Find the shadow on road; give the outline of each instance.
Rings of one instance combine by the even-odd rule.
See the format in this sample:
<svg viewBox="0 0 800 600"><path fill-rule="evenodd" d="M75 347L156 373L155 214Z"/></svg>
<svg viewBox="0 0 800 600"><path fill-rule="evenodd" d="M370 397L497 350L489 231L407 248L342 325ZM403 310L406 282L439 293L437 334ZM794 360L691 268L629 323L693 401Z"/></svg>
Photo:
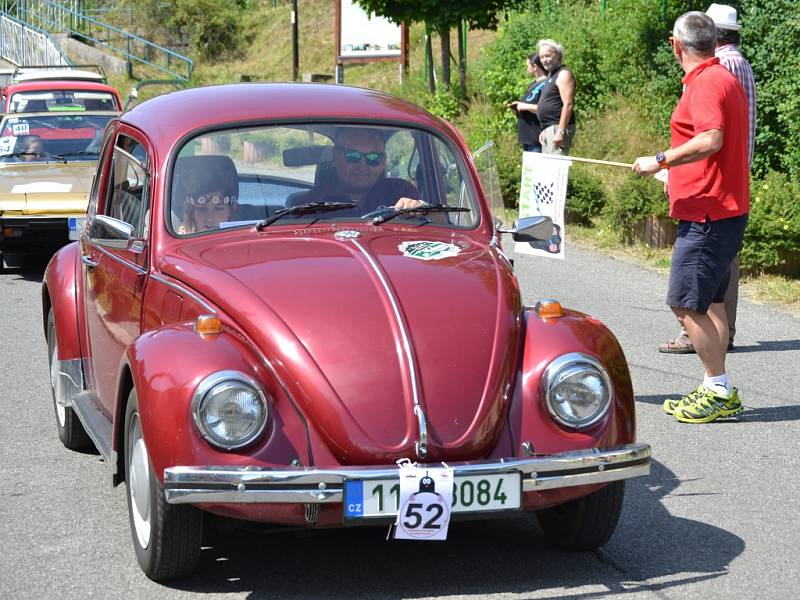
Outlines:
<svg viewBox="0 0 800 600"><path fill-rule="evenodd" d="M546 543L532 515L507 520L452 524L448 541L441 543L386 541L386 529L373 527L269 534L208 532L199 568L192 578L170 584L173 588L203 593L250 592L249 598L408 598L447 595L523 594L551 589L561 597L586 599L622 593L673 588L724 575L730 562L744 550L744 541L729 532L698 521L671 516L660 500L678 488L682 482L660 463L654 462L651 477L629 481L622 521L610 543L598 552L569 553L557 550Z"/></svg>
<svg viewBox="0 0 800 600"><path fill-rule="evenodd" d="M38 258L27 258L21 267L0 268L0 280L5 279L21 279L27 281L41 282L43 280L44 272L46 268L48 259Z"/></svg>
<svg viewBox="0 0 800 600"><path fill-rule="evenodd" d="M731 352L737 354L741 353L783 351L787 351L800 350L800 339L794 339L792 340L762 341L758 341L754 344L744 346L736 345Z"/></svg>

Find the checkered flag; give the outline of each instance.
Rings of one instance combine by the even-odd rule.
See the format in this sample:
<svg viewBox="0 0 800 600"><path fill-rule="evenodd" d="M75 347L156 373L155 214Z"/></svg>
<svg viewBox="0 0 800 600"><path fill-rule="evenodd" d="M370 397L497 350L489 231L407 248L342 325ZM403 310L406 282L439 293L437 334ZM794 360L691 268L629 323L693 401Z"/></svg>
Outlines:
<svg viewBox="0 0 800 600"><path fill-rule="evenodd" d="M529 152L524 152L523 156L519 203L520 217L539 216L547 216L552 219L554 226L551 238L542 242L524 243L516 243L515 251L519 252L564 259L564 216L569 168L572 163L567 157Z"/></svg>

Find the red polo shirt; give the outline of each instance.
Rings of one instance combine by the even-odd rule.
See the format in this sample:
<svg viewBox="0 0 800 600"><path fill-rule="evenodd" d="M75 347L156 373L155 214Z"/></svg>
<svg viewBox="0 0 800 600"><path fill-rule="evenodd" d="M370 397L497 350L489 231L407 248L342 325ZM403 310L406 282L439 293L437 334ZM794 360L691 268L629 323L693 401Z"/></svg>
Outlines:
<svg viewBox="0 0 800 600"><path fill-rule="evenodd" d="M719 151L699 161L670 168L668 188L671 216L676 219L700 222L707 216L713 221L749 213L748 113L747 99L740 83L716 58L710 58L699 65L683 78L684 91L670 119L671 147L676 148L704 131L719 129L723 132L723 145Z"/></svg>

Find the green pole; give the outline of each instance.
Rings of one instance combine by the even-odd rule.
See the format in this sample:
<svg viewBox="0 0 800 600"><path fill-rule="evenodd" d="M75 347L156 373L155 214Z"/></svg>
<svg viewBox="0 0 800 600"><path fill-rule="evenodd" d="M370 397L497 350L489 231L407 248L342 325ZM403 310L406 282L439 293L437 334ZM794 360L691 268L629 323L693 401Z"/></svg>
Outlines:
<svg viewBox="0 0 800 600"><path fill-rule="evenodd" d="M606 0L601 0L601 8L603 16L605 17L606 13Z"/></svg>

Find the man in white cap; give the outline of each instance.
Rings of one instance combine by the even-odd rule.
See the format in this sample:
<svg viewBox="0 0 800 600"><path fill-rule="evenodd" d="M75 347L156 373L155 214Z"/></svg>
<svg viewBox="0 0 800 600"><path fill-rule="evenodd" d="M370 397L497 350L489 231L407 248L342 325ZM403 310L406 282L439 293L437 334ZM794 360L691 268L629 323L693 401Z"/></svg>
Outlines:
<svg viewBox="0 0 800 600"><path fill-rule="evenodd" d="M737 21L737 11L732 6L712 3L705 12L715 24L717 35L715 55L720 61L737 79L744 89L748 106L749 125L748 132L749 164L752 165L754 145L756 110L756 95L754 77L752 68L739 49L741 25ZM729 335L728 351L734 347L740 273L740 265L738 254L732 264L729 284L725 294L724 303L728 319ZM680 335L675 339L661 344L658 348L659 352L681 354L694 353L694 348L685 330L682 326Z"/></svg>

